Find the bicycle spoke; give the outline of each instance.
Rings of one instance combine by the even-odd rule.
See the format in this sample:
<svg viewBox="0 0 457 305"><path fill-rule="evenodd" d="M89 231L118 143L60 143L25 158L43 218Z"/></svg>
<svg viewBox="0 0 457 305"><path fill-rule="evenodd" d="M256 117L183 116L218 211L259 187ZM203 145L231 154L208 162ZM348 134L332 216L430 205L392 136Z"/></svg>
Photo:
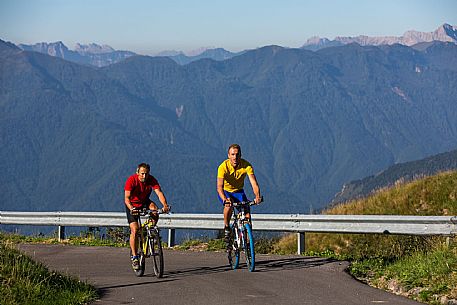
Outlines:
<svg viewBox="0 0 457 305"><path fill-rule="evenodd" d="M230 267L233 269L237 269L239 265L239 250L237 244L237 227L235 222L231 227L230 241L229 250L227 254Z"/></svg>
<svg viewBox="0 0 457 305"><path fill-rule="evenodd" d="M163 276L164 268L163 252L161 242L159 231L155 230L151 233L151 251L152 255L153 265L154 274L159 278Z"/></svg>
<svg viewBox="0 0 457 305"><path fill-rule="evenodd" d="M245 223L245 235L246 241L245 246L246 262L248 267L251 272L255 270L255 253L254 240L251 228L249 223Z"/></svg>

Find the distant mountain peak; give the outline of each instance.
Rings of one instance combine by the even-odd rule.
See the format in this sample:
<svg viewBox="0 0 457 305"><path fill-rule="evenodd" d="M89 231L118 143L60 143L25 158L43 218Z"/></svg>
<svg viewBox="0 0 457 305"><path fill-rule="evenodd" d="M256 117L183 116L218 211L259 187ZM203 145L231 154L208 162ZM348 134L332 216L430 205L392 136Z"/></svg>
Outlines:
<svg viewBox="0 0 457 305"><path fill-rule="evenodd" d="M10 42L2 40L1 38L0 40L0 47L2 48L6 48L15 49L19 50L21 48L19 48L14 44Z"/></svg>
<svg viewBox="0 0 457 305"><path fill-rule="evenodd" d="M451 40L446 40L454 42L457 41L457 27L455 26L450 25L446 23L444 24L436 30L435 29L434 35L437 37L444 37L449 39Z"/></svg>
<svg viewBox="0 0 457 305"><path fill-rule="evenodd" d="M183 53L187 56L197 56L203 53L208 50L217 48L213 46L208 46L206 47L201 47L197 49L186 52Z"/></svg>
<svg viewBox="0 0 457 305"><path fill-rule="evenodd" d="M75 47L75 51L83 55L90 54L98 54L111 53L116 51L108 45L100 45L93 43L88 44L88 45L77 43Z"/></svg>
<svg viewBox="0 0 457 305"><path fill-rule="evenodd" d="M99 67L106 66L120 61L131 56L136 55L135 53L127 51L118 51L107 45L100 45L93 43L86 45L77 43L74 51L68 49L62 41L50 43L43 42L32 45L28 45L22 44L18 45L22 50L43 53L52 56L62 58L66 60L82 64L91 65Z"/></svg>
<svg viewBox="0 0 457 305"><path fill-rule="evenodd" d="M56 42L49 43L45 42L42 42L31 45L20 44L19 47L24 50L37 52L44 53L49 55L58 57L65 58L65 55L69 50L66 46L62 41L58 41Z"/></svg>
<svg viewBox="0 0 457 305"><path fill-rule="evenodd" d="M421 32L413 30L407 31L403 35L398 37L394 36L385 36L373 37L364 35L360 35L355 37L336 36L334 40L330 40L326 38L320 38L315 36L310 38L306 42L301 48L311 50L317 50L322 48L353 43L356 43L363 46L372 45L391 45L396 43L411 46L419 43L437 41L457 43L457 27L445 23L432 32Z"/></svg>
<svg viewBox="0 0 457 305"><path fill-rule="evenodd" d="M155 56L172 56L183 55L185 54L181 51L171 50L165 50L163 51L162 51L156 54Z"/></svg>
<svg viewBox="0 0 457 305"><path fill-rule="evenodd" d="M244 53L244 51L236 53L233 53L222 48L206 48L208 49L203 48L205 50L197 55L191 56L186 55L182 52L178 52L173 55L169 55L171 51L165 52L161 52L155 56L166 56L172 59L177 63L181 65L184 65L197 60L204 59L211 59L217 61L222 61Z"/></svg>
<svg viewBox="0 0 457 305"><path fill-rule="evenodd" d="M330 40L326 38L321 38L318 36L313 36L307 40L305 44L314 44L321 45L330 42Z"/></svg>
<svg viewBox="0 0 457 305"><path fill-rule="evenodd" d="M4 41L0 39L0 54L3 55L8 53L21 51L21 49L17 47L17 46L10 42Z"/></svg>

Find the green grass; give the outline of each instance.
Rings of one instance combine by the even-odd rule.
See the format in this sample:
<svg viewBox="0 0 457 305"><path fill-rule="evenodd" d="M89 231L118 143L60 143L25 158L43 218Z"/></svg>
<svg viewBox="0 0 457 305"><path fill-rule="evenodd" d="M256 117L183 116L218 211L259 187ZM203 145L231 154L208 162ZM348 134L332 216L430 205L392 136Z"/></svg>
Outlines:
<svg viewBox="0 0 457 305"><path fill-rule="evenodd" d="M446 239L441 237L400 236L391 235L306 233L306 243L307 255L329 256L350 261L351 265L349 269L350 273L357 278L373 286L391 291L430 304L440 304L440 298L457 299L457 237L450 238L450 245L446 245ZM457 215L457 172L446 172L431 177L427 177L404 185L398 184L391 188L379 191L368 198L357 200L336 206L324 211L324 214L363 215L434 215L438 216L449 215ZM294 233L283 238L275 245L277 253L286 253L293 254L296 250L296 238Z"/></svg>
<svg viewBox="0 0 457 305"><path fill-rule="evenodd" d="M128 229L120 228L109 228L106 235L103 239L95 230L88 230L84 232L81 232L79 236L70 236L66 239L60 242L58 241L57 237L53 237L40 235L36 236L26 236L15 234L8 234L0 232L0 239L7 239L9 243L19 244L20 243L33 243L56 244L65 244L83 246L98 246L121 247L128 247L128 242L126 242L126 238L129 234Z"/></svg>
<svg viewBox="0 0 457 305"><path fill-rule="evenodd" d="M59 273L50 271L42 264L33 261L30 257L15 249L12 242L5 238L4 234L0 236L0 304L5 305L23 305L70 304L85 304L97 298L97 292L95 288L88 284L80 281L75 278L63 275Z"/></svg>
<svg viewBox="0 0 457 305"><path fill-rule="evenodd" d="M409 256L407 256L391 261L385 260L381 258L374 259L356 260L352 261L350 268L351 273L358 278L363 280L373 286L387 290L393 290L392 287L396 287L396 292L406 295L414 299L430 304L440 304L439 299L444 296L450 299L457 299L457 249L454 247L449 247L441 245L437 245L435 249L431 251L418 251Z"/></svg>

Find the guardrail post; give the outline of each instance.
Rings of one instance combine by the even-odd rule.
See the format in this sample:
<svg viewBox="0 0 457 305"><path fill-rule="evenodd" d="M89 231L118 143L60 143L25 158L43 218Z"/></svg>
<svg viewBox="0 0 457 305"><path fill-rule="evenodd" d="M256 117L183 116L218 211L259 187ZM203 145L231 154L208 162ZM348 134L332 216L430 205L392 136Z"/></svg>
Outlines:
<svg viewBox="0 0 457 305"><path fill-rule="evenodd" d="M58 241L60 242L65 239L65 226L59 225L58 228Z"/></svg>
<svg viewBox="0 0 457 305"><path fill-rule="evenodd" d="M298 232L297 235L297 252L300 256L304 251L305 253L305 232Z"/></svg>
<svg viewBox="0 0 457 305"><path fill-rule="evenodd" d="M175 244L175 229L169 229L168 232L168 247L173 247Z"/></svg>

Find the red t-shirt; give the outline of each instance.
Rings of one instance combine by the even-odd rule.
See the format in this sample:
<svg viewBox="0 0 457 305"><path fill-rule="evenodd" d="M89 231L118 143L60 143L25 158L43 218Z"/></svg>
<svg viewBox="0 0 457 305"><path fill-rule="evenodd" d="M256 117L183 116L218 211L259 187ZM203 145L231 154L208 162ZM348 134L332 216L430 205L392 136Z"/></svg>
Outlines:
<svg viewBox="0 0 457 305"><path fill-rule="evenodd" d="M141 207L149 204L149 197L153 189L160 189L160 186L157 180L153 176L149 175L145 182L140 182L137 173L128 178L125 184L124 191L131 191L130 200L134 207Z"/></svg>

